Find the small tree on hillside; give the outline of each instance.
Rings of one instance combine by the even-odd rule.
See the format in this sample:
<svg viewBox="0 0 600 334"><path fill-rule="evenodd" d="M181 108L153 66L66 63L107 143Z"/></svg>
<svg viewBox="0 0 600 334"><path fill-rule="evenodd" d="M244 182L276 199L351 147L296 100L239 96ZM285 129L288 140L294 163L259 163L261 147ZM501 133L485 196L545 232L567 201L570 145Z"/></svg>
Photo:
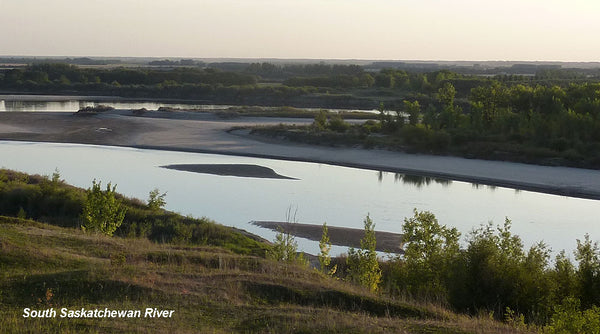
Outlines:
<svg viewBox="0 0 600 334"><path fill-rule="evenodd" d="M360 240L361 249L356 250L352 248L349 249L347 261L349 279L367 288L372 291L376 291L381 280L382 274L377 258L376 249L376 238L374 228L374 224L368 214L364 221L365 236Z"/></svg>
<svg viewBox="0 0 600 334"><path fill-rule="evenodd" d="M323 230L321 239L319 243L320 252L318 256L320 267L321 272L331 275L335 274L337 269L337 265L336 265L328 271L328 268L331 262L331 258L330 254L331 248L331 244L326 223L323 223Z"/></svg>
<svg viewBox="0 0 600 334"><path fill-rule="evenodd" d="M105 234L111 236L114 232L122 223L126 213L126 209L122 207L122 202L115 197L116 184L114 187L109 181L105 191L101 190L101 182L93 181L92 187L87 190L87 197L84 203L82 216L83 222L82 228L86 231L97 231Z"/></svg>
<svg viewBox="0 0 600 334"><path fill-rule="evenodd" d="M289 263L297 263L307 265L308 262L301 253L298 253L298 246L294 236L288 232L283 230L280 226L273 245L268 251L266 256L277 261ZM297 209L293 211L291 205L286 212L286 223L297 223L296 217Z"/></svg>
<svg viewBox="0 0 600 334"><path fill-rule="evenodd" d="M165 198L166 196L166 192L161 194L158 188L155 188L149 193L148 206L151 209L157 211L163 208L166 204Z"/></svg>

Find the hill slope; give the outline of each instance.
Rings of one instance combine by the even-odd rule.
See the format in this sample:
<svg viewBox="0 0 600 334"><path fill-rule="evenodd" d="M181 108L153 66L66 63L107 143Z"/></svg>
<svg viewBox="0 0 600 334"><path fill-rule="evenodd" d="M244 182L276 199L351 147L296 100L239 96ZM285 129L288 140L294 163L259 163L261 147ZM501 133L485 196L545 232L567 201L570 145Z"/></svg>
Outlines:
<svg viewBox="0 0 600 334"><path fill-rule="evenodd" d="M33 221L9 217L0 217L0 327L4 333L40 332L49 333L110 333L133 332L164 333L253 333L392 333L512 333L517 331L486 319L474 319L455 315L443 310L407 304L376 296L340 281L328 278L309 268L286 265L255 256L236 254L226 249L212 246L186 246L154 243L144 239L122 238L83 233L77 229L57 227ZM70 310L140 310L142 316L131 318L61 318L61 307ZM25 308L41 311L52 308L58 313L54 318L23 318ZM146 308L173 311L170 318L144 318Z"/></svg>

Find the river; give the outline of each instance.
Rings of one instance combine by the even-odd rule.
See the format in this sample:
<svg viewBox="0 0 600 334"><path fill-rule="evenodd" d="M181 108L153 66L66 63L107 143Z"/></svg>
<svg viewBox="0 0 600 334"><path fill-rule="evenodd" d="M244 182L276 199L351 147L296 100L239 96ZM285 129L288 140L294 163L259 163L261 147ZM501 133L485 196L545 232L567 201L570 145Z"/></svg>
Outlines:
<svg viewBox="0 0 600 334"><path fill-rule="evenodd" d="M362 228L363 220L368 213L374 221L377 230L400 233L404 218L412 216L413 209L432 211L442 224L458 228L464 239L472 229L488 223L502 224L506 216L513 221L513 232L520 235L527 247L539 241L545 241L556 253L564 248L571 254L576 245L576 239L582 239L587 232L594 241L600 239L598 220L600 201L561 196L460 182L313 163L295 162L255 158L87 145L0 141L1 167L37 174L51 175L57 168L65 181L80 187L89 188L93 179L117 184L117 190L127 196L147 199L149 192L156 187L166 193L167 209L186 215L205 216L225 225L241 228L270 240L274 239L274 232L249 224L252 220L284 221L289 207L297 210L296 219L300 223L321 224L325 222L331 226ZM250 164L272 168L276 173L295 179L268 179L201 174L162 168L171 164ZM298 238L300 248L313 254L318 251L318 243ZM334 253L345 252L345 247L334 247Z"/></svg>

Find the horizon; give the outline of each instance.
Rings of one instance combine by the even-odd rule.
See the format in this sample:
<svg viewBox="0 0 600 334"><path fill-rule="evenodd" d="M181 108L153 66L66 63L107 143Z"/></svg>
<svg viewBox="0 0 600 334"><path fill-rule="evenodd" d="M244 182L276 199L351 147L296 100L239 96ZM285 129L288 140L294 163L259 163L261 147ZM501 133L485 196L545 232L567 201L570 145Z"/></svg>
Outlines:
<svg viewBox="0 0 600 334"><path fill-rule="evenodd" d="M102 56L88 55L30 55L0 54L0 59L56 59L60 60L65 59L76 59L117 60L127 59L138 60L148 59L165 60L182 60L186 59L215 62L222 61L240 62L240 63L257 61L270 62L268 61L281 62L350 62L368 63L385 62L412 63L457 64L464 63L472 65L482 63L482 64L491 63L523 64L538 63L561 64L596 64L600 65L600 60L582 61L554 60L524 60L520 59L510 60L484 60L480 59L470 60L459 59L455 60L439 59L378 59L356 58L298 58L252 57L197 57L175 56L133 56L111 55Z"/></svg>
<svg viewBox="0 0 600 334"><path fill-rule="evenodd" d="M100 3L88 3L72 0L58 0L46 5L30 0L0 0L0 27L4 32L0 38L4 54L25 57L99 57L226 59L343 60L364 60L385 61L407 59L422 61L438 61L595 62L599 62L600 44L592 42L600 25L594 14L600 12L600 3L583 0L574 0L566 4L559 0L529 1L507 0L501 3L470 0L459 0L449 3L437 0L390 2L386 0L374 0L368 3L355 0L302 1L284 0L256 0L250 1L228 0L208 0L199 2L188 0L159 1L148 4L138 0L107 0Z"/></svg>

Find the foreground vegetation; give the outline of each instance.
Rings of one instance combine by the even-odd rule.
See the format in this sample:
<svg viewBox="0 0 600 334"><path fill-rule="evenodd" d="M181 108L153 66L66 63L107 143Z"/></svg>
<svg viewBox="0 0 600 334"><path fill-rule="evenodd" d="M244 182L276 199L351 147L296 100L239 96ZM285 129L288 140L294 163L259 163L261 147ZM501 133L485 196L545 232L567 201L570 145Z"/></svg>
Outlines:
<svg viewBox="0 0 600 334"><path fill-rule="evenodd" d="M518 333L527 331L491 320L488 315L474 317L457 315L440 307L429 306L374 293L291 261L276 261L266 255L275 253L270 245L235 230L208 221L182 217L160 209L164 199L157 190L150 198L151 205L115 195L127 211L114 236L82 230L77 223L82 221L83 205L99 183L94 183L88 192L63 184L56 172L53 177L31 176L2 169L0 188L0 327L3 333L43 332L78 333L119 333L123 332L182 333L210 332L215 333L339 333ZM23 318L24 308L42 310L50 308L87 309L142 310L148 307L174 311L172 318L86 319L56 317L44 319ZM109 186L107 192L115 190Z"/></svg>
<svg viewBox="0 0 600 334"><path fill-rule="evenodd" d="M298 253L294 237L281 232L272 245L252 235L207 220L181 216L164 210L165 194L156 189L151 192L147 203L121 196L110 183L102 190L101 183L94 180L87 191L63 183L57 171L49 178L0 169L0 311L3 315L0 325L4 332L120 332L124 331L167 332L177 326L177 332L262 332L285 333L319 332L494 333L538 332L549 333L600 333L600 248L587 235L576 243L575 263L562 251L550 265L550 249L541 242L526 250L519 237L511 233L509 219L500 227L489 225L473 231L463 248L458 231L439 224L433 213L416 211L403 223L404 255L385 261L376 258L375 223L367 216L364 221L365 233L358 249L351 249L346 256L330 258L331 245L324 224L317 269L309 269L307 257ZM23 308L39 310L64 307L70 309L144 309L151 306L175 311L175 318L146 320L135 318L117 321L107 319L23 318Z"/></svg>

